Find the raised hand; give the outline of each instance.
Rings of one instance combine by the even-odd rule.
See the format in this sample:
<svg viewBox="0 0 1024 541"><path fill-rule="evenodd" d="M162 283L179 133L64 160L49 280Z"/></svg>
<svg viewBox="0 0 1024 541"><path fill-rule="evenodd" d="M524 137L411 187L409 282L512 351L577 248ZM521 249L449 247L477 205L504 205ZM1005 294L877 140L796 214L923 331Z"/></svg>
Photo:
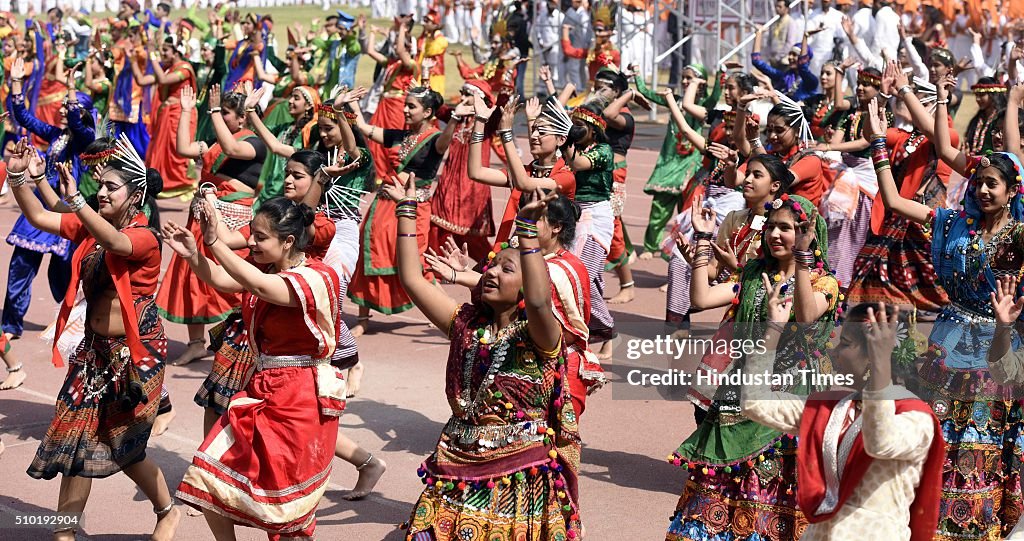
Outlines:
<svg viewBox="0 0 1024 541"><path fill-rule="evenodd" d="M10 71L10 75L11 79L16 80L20 80L24 78L25 74L25 66L24 59L19 56L15 60Z"/></svg>
<svg viewBox="0 0 1024 541"><path fill-rule="evenodd" d="M998 323L1006 325L1016 322L1024 309L1024 297L1016 297L1016 293L1019 282L1018 276L1004 276L998 278L996 290L990 294L990 300L995 314L995 318Z"/></svg>
<svg viewBox="0 0 1024 541"><path fill-rule="evenodd" d="M27 170L32 159L32 154L37 153L30 145L27 138L22 138L16 144L7 161L7 169L8 175L21 173Z"/></svg>
<svg viewBox="0 0 1024 541"><path fill-rule="evenodd" d="M799 203L794 203L794 210L805 213L809 218L798 223L797 222L795 231L796 235L794 250L806 251L809 250L816 237L815 231L811 221L815 218L811 215L814 209L804 209L796 207Z"/></svg>
<svg viewBox="0 0 1024 541"><path fill-rule="evenodd" d="M725 146L720 143L713 142L708 146L707 151L713 156L720 161L727 167L736 167L738 160L738 152L734 149Z"/></svg>
<svg viewBox="0 0 1024 541"><path fill-rule="evenodd" d="M511 130L514 124L515 117L521 99L519 95L516 95L511 97L501 109L501 118L499 124L499 130Z"/></svg>
<svg viewBox="0 0 1024 541"><path fill-rule="evenodd" d="M874 136L886 134L887 128L887 120L882 112L877 97L869 102L868 107L868 114L869 122L864 125L864 137L870 141Z"/></svg>
<svg viewBox="0 0 1024 541"><path fill-rule="evenodd" d="M442 257L448 265L459 272L471 269L478 263L469 256L468 243L463 243L461 248L457 245L453 238L449 236L441 247Z"/></svg>
<svg viewBox="0 0 1024 541"><path fill-rule="evenodd" d="M791 298L783 299L781 295L781 288L784 282L780 280L777 284L773 287L766 273L762 273L762 284L768 294L766 306L768 320L777 323L785 323L789 321L793 302Z"/></svg>
<svg viewBox="0 0 1024 541"><path fill-rule="evenodd" d="M73 175L70 162L62 162L55 165L59 178L59 183L63 196L66 197L78 193L78 189L77 182Z"/></svg>
<svg viewBox="0 0 1024 541"><path fill-rule="evenodd" d="M215 84L210 88L208 103L209 109L218 108L221 104L221 88L219 84Z"/></svg>
<svg viewBox="0 0 1024 541"><path fill-rule="evenodd" d="M691 223L695 232L700 233L712 233L716 223L715 214L713 210L704 207L704 201L702 196L698 195L693 197L691 208Z"/></svg>
<svg viewBox="0 0 1024 541"><path fill-rule="evenodd" d="M447 261L441 257L429 247L427 251L424 255L424 259L431 271L435 272L441 277L453 282L457 271Z"/></svg>
<svg viewBox="0 0 1024 541"><path fill-rule="evenodd" d="M185 85L182 89L179 96L180 105L183 112L188 112L194 110L196 105L196 98L195 91L192 86Z"/></svg>
<svg viewBox="0 0 1024 541"><path fill-rule="evenodd" d="M213 204L208 200L204 198L198 203L199 215L199 221L203 235L204 243L209 246L215 243L218 238L218 226L220 219L219 214Z"/></svg>
<svg viewBox="0 0 1024 541"><path fill-rule="evenodd" d="M383 188L385 195L396 202L408 198L414 199L417 197L415 183L415 175L411 174L407 178L404 183L399 176L392 176L391 182L385 182Z"/></svg>
<svg viewBox="0 0 1024 541"><path fill-rule="evenodd" d="M544 191L538 188L531 193L523 193L523 199L529 202L520 208L517 217L534 221L538 220L543 216L548 204L558 198L558 192L557 188L550 191L545 195Z"/></svg>
<svg viewBox="0 0 1024 541"><path fill-rule="evenodd" d="M165 244L181 257L188 258L195 254L197 250L196 240L191 232L172 221L166 221L161 230L162 236Z"/></svg>
<svg viewBox="0 0 1024 541"><path fill-rule="evenodd" d="M37 177L45 174L45 162L42 156L37 152L29 152L28 155L30 160L28 166L28 174L32 177Z"/></svg>
<svg viewBox="0 0 1024 541"><path fill-rule="evenodd" d="M525 111L528 119L536 119L541 114L542 108L540 101L537 97L533 97L526 101L525 107Z"/></svg>
<svg viewBox="0 0 1024 541"><path fill-rule="evenodd" d="M263 97L267 89L267 85L264 85L250 94L248 94L244 103L244 109L251 109L257 106Z"/></svg>
<svg viewBox="0 0 1024 541"><path fill-rule="evenodd" d="M474 94L474 114L479 117L489 118L493 115L494 109L493 107L488 107L482 97Z"/></svg>
<svg viewBox="0 0 1024 541"><path fill-rule="evenodd" d="M717 242L711 242L710 244L716 258L722 267L729 269L731 271L735 271L739 266L738 258L731 243L724 247L720 246Z"/></svg>
<svg viewBox="0 0 1024 541"><path fill-rule="evenodd" d="M891 317L886 315L884 303L879 303L877 309L868 307L867 320L864 331L864 336L867 344L868 360L871 372L871 378L874 382L882 384L877 386L876 390L888 385L891 381L891 357L896 345L899 326L899 308L896 307Z"/></svg>
<svg viewBox="0 0 1024 541"><path fill-rule="evenodd" d="M545 64L538 67L538 74L539 78L542 82L546 82L551 80L551 74L550 67Z"/></svg>

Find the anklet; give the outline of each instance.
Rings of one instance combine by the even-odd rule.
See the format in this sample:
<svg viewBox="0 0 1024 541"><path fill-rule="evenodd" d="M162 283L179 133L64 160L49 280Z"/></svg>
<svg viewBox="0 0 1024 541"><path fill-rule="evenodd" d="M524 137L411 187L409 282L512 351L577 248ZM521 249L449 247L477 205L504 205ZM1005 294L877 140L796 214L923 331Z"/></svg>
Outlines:
<svg viewBox="0 0 1024 541"><path fill-rule="evenodd" d="M374 457L372 453L370 453L369 456L364 463L359 466L356 467L357 472L360 471L366 467L373 461Z"/></svg>
<svg viewBox="0 0 1024 541"><path fill-rule="evenodd" d="M197 339L191 340L186 345L191 346L195 344L205 344L205 339L199 338L201 339Z"/></svg>
<svg viewBox="0 0 1024 541"><path fill-rule="evenodd" d="M635 281L631 281L629 282L620 284L620 288L624 289L626 288L633 287L635 283Z"/></svg>
<svg viewBox="0 0 1024 541"><path fill-rule="evenodd" d="M7 372L9 373L13 373L20 372L23 368L23 363L18 363L20 364L16 367L12 368L7 368Z"/></svg>
<svg viewBox="0 0 1024 541"><path fill-rule="evenodd" d="M159 510L154 507L153 512L159 517L165 515L171 511L174 506L173 499L167 506Z"/></svg>

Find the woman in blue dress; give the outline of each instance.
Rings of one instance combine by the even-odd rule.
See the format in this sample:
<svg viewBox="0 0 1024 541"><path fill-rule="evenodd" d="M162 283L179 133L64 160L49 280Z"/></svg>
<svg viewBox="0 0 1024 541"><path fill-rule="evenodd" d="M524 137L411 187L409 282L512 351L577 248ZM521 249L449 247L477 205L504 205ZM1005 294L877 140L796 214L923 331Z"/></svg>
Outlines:
<svg viewBox="0 0 1024 541"><path fill-rule="evenodd" d="M58 236L33 228L22 214L17 220L7 240L14 248L9 268L7 286L2 315L3 332L11 337L19 337L23 330L23 320L31 301L31 285L46 253L52 254L47 273L51 292L57 303L63 299L70 280L70 261L73 251L69 241ZM49 143L45 156L45 174L32 179L38 184L44 177L51 188L56 188L58 180L56 164L71 160L74 177L80 177L82 169L78 156L95 138L92 99L83 93L69 93L60 110L60 126L54 126L41 121L27 109L23 91L24 61L18 58L11 70L12 91L8 107L18 124ZM37 188L34 193L51 209L56 202L55 191ZM69 70L69 80L73 80L73 70Z"/></svg>
<svg viewBox="0 0 1024 541"><path fill-rule="evenodd" d="M949 296L950 304L943 307L930 335L928 349L920 359L921 396L928 400L939 420L947 447L946 465L943 475L943 494L936 540L984 540L1001 538L1010 532L1021 516L1020 458L1023 450L1021 402L1014 401L1013 388L995 383L985 359L994 334L995 320L989 300L1000 276L1018 276L1024 267L1024 202L1022 198L1022 164L1014 154L1001 152L972 157L951 146L947 116L950 88L957 83L950 77L937 83L937 106L935 110L935 145L938 156L954 170L969 179L962 210L939 208L932 210L929 206L900 196L889 166L885 143L886 126L879 118L877 102L870 105L870 131L865 136L871 143L872 157L886 209L932 229L932 258L939 282Z"/></svg>

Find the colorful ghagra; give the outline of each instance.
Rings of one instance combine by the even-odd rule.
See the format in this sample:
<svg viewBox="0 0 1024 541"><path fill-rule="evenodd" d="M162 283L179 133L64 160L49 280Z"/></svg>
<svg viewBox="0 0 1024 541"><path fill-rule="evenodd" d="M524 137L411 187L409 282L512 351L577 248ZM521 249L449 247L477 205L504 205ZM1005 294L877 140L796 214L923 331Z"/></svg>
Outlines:
<svg viewBox="0 0 1024 541"><path fill-rule="evenodd" d="M180 75L183 79L177 83L166 85L159 85L160 99L152 132L153 137L148 148L147 165L160 171L163 179L163 197L172 197L186 194L194 190L193 180L188 177L188 159L178 154L176 150L176 137L179 120L183 112L179 97L182 89L186 87L196 88L196 76L191 64L186 61L180 61L166 69L167 76ZM196 113L189 111L191 125L195 125Z"/></svg>
<svg viewBox="0 0 1024 541"><path fill-rule="evenodd" d="M965 198L965 214L943 208L936 209L932 229L932 257L940 284L949 296L950 302L939 315L929 338L929 348L921 359L922 397L929 401L941 424L943 438L947 442L946 468L943 474L943 495L936 541L997 539L1008 534L1019 520L1022 510L1020 477L1021 457L1024 452L1021 402L1017 401L1012 387L997 384L990 374L986 358L994 333L995 322L989 299L996 286L997 277L1018 275L1024 265L1021 254L1024 247L1024 205L1018 192L1011 200L1011 221L987 243L971 233L982 216L975 194L976 179L971 178ZM981 159L972 158L971 170L976 170ZM1020 171L1020 163L1011 158Z"/></svg>
<svg viewBox="0 0 1024 541"><path fill-rule="evenodd" d="M406 539L412 541L548 541L568 539L582 534L578 508L577 479L581 444L567 386L562 384L567 376L563 347L551 352L542 351L531 341L525 319L513 322L492 337L484 330L489 321L474 304L464 304L454 315L450 332L451 346L446 371L446 393L452 412L435 450L417 471L426 486L412 514Z"/></svg>
<svg viewBox="0 0 1024 541"><path fill-rule="evenodd" d="M58 475L97 478L108 477L144 459L149 436L160 405L166 353L166 338L153 299L160 271L160 248L155 233L146 227L145 217L140 214L122 232L132 241L132 256L122 257L99 247L76 215L63 214L60 234L78 245L73 260L73 279L58 319L56 343L65 326L80 283L87 302L114 289L121 304L121 313L112 317L123 317L126 337L105 337L87 329L83 340L69 361L70 367L57 400L55 415L28 470L29 475L38 479L52 479ZM61 367L60 355L55 346L54 363Z"/></svg>
<svg viewBox="0 0 1024 541"><path fill-rule="evenodd" d="M299 301L296 307L273 305L247 293L243 300L243 316L252 346L258 355L256 372L244 391L234 396L229 407L200 446L177 491L176 497L190 506L221 514L237 523L262 529L274 536L313 537L316 525L315 511L328 484L340 416L344 408L345 386L340 374L328 362L335 348L338 329L339 278L334 270L313 259L280 273Z"/></svg>
<svg viewBox="0 0 1024 541"><path fill-rule="evenodd" d="M937 312L950 301L939 283L931 257L930 241L925 226L909 220L884 207L878 194L873 205L872 232L857 257L847 296L850 306L863 302L908 305L924 311ZM888 131L888 145L891 150L890 158L902 197L916 200L933 208L941 207L946 198L946 189L951 171L949 166L937 158L934 147L923 134L916 131L910 133L891 127ZM956 132L951 132L956 146Z"/></svg>

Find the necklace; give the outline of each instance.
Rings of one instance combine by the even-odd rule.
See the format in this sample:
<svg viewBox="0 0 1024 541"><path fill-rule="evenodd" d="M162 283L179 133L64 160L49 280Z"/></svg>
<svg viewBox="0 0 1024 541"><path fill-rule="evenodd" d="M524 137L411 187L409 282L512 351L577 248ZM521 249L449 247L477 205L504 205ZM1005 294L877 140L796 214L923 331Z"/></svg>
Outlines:
<svg viewBox="0 0 1024 541"><path fill-rule="evenodd" d="M998 118L998 114L994 114L983 120L980 126L976 125L975 130L971 138L971 146L970 150L971 154L980 154L983 150L986 135L989 130L992 123Z"/></svg>
<svg viewBox="0 0 1024 541"><path fill-rule="evenodd" d="M495 333L491 332L491 325L477 328L468 339L475 343L466 349L462 367L462 387L459 394L458 404L464 411L464 418L476 417L485 398L493 395L487 390L494 382L497 372L504 364L512 345L511 338L517 335L526 325L526 321L516 320ZM478 366L486 371L478 389L473 393L473 378L474 368ZM501 398L500 391L493 393L494 398Z"/></svg>
<svg viewBox="0 0 1024 541"><path fill-rule="evenodd" d="M977 274L978 280L973 284L976 291L979 285L987 281L985 271L986 267L992 270L995 275L1004 274L991 267L1000 246L1012 243L1012 232L1016 229L1017 221L1011 217L986 243L983 239L981 226L976 230L970 230L968 239L962 250L966 262L965 269L968 275Z"/></svg>
<svg viewBox="0 0 1024 541"><path fill-rule="evenodd" d="M535 160L531 165L531 172L534 177L539 178L550 178L554 168L554 165L543 165L539 164L539 162Z"/></svg>
<svg viewBox="0 0 1024 541"><path fill-rule="evenodd" d="M405 162L406 159L412 151L419 141L419 138L421 131L410 132L403 140L398 153L398 159L399 163Z"/></svg>

